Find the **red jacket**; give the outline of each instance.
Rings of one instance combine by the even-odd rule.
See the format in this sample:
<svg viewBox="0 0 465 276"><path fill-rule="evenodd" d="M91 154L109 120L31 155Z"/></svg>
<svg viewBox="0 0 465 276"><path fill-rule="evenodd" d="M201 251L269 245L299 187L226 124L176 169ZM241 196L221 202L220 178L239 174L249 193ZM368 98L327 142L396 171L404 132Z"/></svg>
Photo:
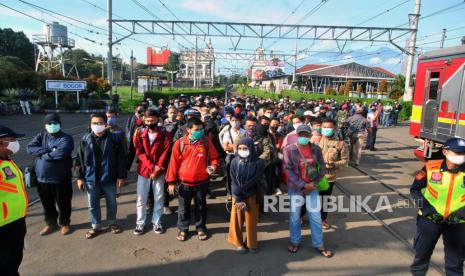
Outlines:
<svg viewBox="0 0 465 276"><path fill-rule="evenodd" d="M194 144L190 144L187 134L184 137L176 141L173 147L167 174L166 177L167 184L174 184L178 183L190 186L194 186L206 183L209 181L210 176L207 172L207 166L213 166L217 168L219 163L218 160L218 154L212 141L208 138L208 154L206 151L204 139L207 139L205 137ZM182 154L180 144L182 143L184 144ZM208 156L209 164L207 164L207 154Z"/></svg>
<svg viewBox="0 0 465 276"><path fill-rule="evenodd" d="M148 134L149 128L137 129L134 135L133 140L137 156L139 160L137 170L139 175L149 179L152 174L158 176L166 170L170 151L170 141L171 135L166 131L158 128L156 132L156 136L153 144L150 144L149 136ZM159 170L155 170L155 166L161 167Z"/></svg>

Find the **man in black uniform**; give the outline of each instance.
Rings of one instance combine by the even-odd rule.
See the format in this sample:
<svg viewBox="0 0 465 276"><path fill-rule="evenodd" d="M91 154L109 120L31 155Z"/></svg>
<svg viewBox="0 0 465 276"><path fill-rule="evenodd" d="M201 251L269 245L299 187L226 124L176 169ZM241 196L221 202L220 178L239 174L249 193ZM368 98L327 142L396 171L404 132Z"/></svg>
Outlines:
<svg viewBox="0 0 465 276"><path fill-rule="evenodd" d="M450 138L444 145L443 152L445 159L427 161L424 168L418 172L410 189L412 197L420 208L417 220L417 232L414 239L415 258L411 267L411 275L425 275L428 269L431 256L441 234L444 242L445 260L445 268L447 276L456 275L463 275L463 267L465 251L465 157L465 140L460 138Z"/></svg>

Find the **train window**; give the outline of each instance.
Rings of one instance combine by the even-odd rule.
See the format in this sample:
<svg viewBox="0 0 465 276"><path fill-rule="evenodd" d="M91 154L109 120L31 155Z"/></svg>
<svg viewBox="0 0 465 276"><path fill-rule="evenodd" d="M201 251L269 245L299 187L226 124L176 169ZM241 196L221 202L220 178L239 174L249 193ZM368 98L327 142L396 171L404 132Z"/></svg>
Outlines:
<svg viewBox="0 0 465 276"><path fill-rule="evenodd" d="M440 72L432 72L430 73L429 92L429 99L432 100L432 99L437 100L438 96L439 85L440 77Z"/></svg>

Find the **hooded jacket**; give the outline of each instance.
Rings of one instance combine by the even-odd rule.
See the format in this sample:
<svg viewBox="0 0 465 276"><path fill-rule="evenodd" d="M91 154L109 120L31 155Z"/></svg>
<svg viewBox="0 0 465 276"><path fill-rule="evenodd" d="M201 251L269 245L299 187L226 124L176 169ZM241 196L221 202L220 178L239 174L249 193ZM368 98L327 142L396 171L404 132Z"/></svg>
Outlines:
<svg viewBox="0 0 465 276"><path fill-rule="evenodd" d="M249 148L250 154L248 158L242 158L238 155L232 160L230 169L231 179L231 184L232 192L237 202L242 202L248 197L256 193L257 187L260 180L263 176L265 167L264 159L260 159L255 149L254 143L253 139L249 138L242 138L238 145L245 145Z"/></svg>

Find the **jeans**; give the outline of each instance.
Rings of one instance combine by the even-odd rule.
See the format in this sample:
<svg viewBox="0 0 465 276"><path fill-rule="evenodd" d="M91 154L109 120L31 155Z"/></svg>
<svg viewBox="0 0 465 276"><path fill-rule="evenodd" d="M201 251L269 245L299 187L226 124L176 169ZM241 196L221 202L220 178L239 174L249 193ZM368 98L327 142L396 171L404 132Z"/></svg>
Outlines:
<svg viewBox="0 0 465 276"><path fill-rule="evenodd" d="M164 183L165 185L164 175L159 176L158 178L154 180L138 175L137 184L137 219L136 224L144 226L146 221L147 211L146 205L150 190L152 190L154 199L152 217L152 221L151 219L153 225L159 225L161 219L163 207L164 195ZM149 188L152 187L152 189Z"/></svg>
<svg viewBox="0 0 465 276"><path fill-rule="evenodd" d="M306 205L308 218L310 223L312 244L314 248L324 247L323 240L322 221L320 211L321 207L319 194L317 189L304 196L298 195L290 195L290 219L289 223L290 231L290 239L292 244L297 245L301 244L301 231L300 216L301 208L305 201Z"/></svg>
<svg viewBox="0 0 465 276"><path fill-rule="evenodd" d="M22 109L24 115L31 115L30 106L29 102L27 101L20 101L20 105Z"/></svg>
<svg viewBox="0 0 465 276"><path fill-rule="evenodd" d="M387 126L391 125L391 113L384 113L383 111L382 118L382 126Z"/></svg>
<svg viewBox="0 0 465 276"><path fill-rule="evenodd" d="M10 276L15 275L19 275L18 270L23 258L24 242L25 237L26 233L26 225L25 220L26 219L22 218L15 221L0 227L0 261L1 275L6 275Z"/></svg>
<svg viewBox="0 0 465 276"><path fill-rule="evenodd" d="M107 220L109 225L116 224L117 205L116 198L116 190L117 192L116 184L109 184L107 185L87 185L88 205L93 230L94 229L100 229L101 225L101 212L100 199L103 194L106 200L107 210Z"/></svg>
<svg viewBox="0 0 465 276"><path fill-rule="evenodd" d="M179 185L178 196L179 205L178 210L178 221L177 226L180 231L188 232L190 221L190 212L191 202L194 198L194 203L195 225L197 231L206 231L206 220L207 216L206 203L206 194L208 189L209 183L206 183L195 186L189 186L181 184Z"/></svg>
<svg viewBox="0 0 465 276"><path fill-rule="evenodd" d="M57 219L60 226L69 226L70 224L72 193L73 193L71 180L60 183L44 183L38 182L37 187L38 192L44 211L44 215L45 221L48 226L53 226L57 224ZM56 206L58 206L58 213L56 207Z"/></svg>

